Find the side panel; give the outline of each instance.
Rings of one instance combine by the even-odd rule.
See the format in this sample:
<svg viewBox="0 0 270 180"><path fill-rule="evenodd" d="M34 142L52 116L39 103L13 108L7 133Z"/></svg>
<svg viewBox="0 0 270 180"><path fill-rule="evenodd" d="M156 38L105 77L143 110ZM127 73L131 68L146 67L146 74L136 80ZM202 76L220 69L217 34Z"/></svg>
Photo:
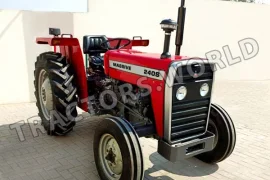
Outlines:
<svg viewBox="0 0 270 180"><path fill-rule="evenodd" d="M161 60L159 59L160 55L156 54L147 54L134 50L120 50L118 51L108 51L104 56L104 61L105 73L113 78L129 83L143 87L149 89L151 92L152 105L154 113L156 129L157 135L162 138L164 137L164 97L164 93L165 87L164 80L166 77L168 67L172 61L171 59L165 59ZM164 72L165 75L162 79L152 78L146 75L141 75L141 71L136 74L131 72L127 72L114 68L110 68L110 60L121 62L122 64L125 63L143 67L146 69L154 69L155 71L159 71Z"/></svg>
<svg viewBox="0 0 270 180"><path fill-rule="evenodd" d="M164 81L136 74L128 72L113 68L110 67L109 70L108 75L113 78L116 79L121 80L125 82L140 86L141 87L146 88L151 92L152 108L153 106L154 115L155 119L156 129L158 136L163 137L164 130L163 129L163 119L164 115L163 111L164 93Z"/></svg>
<svg viewBox="0 0 270 180"><path fill-rule="evenodd" d="M112 51L105 52L104 61L105 73L113 78L126 82L144 87L151 91L152 106L154 113L157 133L162 139L164 136L164 125L169 118L166 114L164 117L165 102L168 97L165 96L165 86L167 86L170 81L174 82L170 73L169 75L168 70L172 62L178 62L184 65L184 64L188 62L192 63L194 58L189 58L185 56L173 56L170 58L164 59L160 59L160 54L146 53L134 50L116 50ZM156 72L160 72L161 77L154 77L156 74ZM203 59L199 59L196 61L200 61ZM168 81L166 80L168 75ZM115 64L110 63L114 62ZM150 74L147 73L150 72Z"/></svg>

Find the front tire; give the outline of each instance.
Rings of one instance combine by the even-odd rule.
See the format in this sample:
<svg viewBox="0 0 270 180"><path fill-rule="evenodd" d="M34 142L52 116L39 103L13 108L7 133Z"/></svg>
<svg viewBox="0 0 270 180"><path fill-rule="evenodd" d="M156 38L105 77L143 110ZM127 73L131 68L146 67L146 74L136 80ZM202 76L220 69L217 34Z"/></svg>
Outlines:
<svg viewBox="0 0 270 180"><path fill-rule="evenodd" d="M49 135L64 135L68 133L72 130L75 125L75 117L77 116L76 103L76 94L77 90L75 86L74 77L70 64L68 64L67 59L59 53L50 52L46 52L39 55L35 64L35 69L34 73L35 79L34 83L35 89L35 94L37 101L36 105L39 111L39 115L41 118L42 124Z"/></svg>
<svg viewBox="0 0 270 180"><path fill-rule="evenodd" d="M236 133L234 125L232 120L228 113L220 106L216 104L211 104L210 116L209 118L208 131L209 131L215 134L215 137L214 146L213 150L196 156L198 159L204 162L214 164L212 163L217 163L222 161L229 157L233 151L235 147L236 141Z"/></svg>
<svg viewBox="0 0 270 180"><path fill-rule="evenodd" d="M94 147L94 154L96 166L100 177L103 180L142 180L144 176L144 168L142 150L140 145L138 136L133 128L127 121L120 118L113 117L102 119L95 132L93 149Z"/></svg>

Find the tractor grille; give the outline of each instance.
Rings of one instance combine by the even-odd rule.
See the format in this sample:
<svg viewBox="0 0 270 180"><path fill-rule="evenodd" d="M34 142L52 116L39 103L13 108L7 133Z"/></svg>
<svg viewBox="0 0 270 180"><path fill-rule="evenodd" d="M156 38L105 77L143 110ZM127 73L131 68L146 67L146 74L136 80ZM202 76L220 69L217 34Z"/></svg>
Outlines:
<svg viewBox="0 0 270 180"><path fill-rule="evenodd" d="M206 128L208 114L210 99L205 99L207 100L189 102L185 103L177 104L173 105L172 109L171 130L171 141L180 140L184 141L186 139L190 139L192 136L204 133Z"/></svg>
<svg viewBox="0 0 270 180"><path fill-rule="evenodd" d="M181 66L181 72L181 73L177 73L172 90L171 128L171 142L183 142L203 134L206 132L208 117L210 103L211 93L213 78L213 72L209 64L204 65L205 69L198 77L194 78L194 74L189 71L187 66ZM179 87L184 86L187 88L187 94L184 100L179 101L176 97L176 93ZM210 89L209 92L205 97L201 97L200 92L201 85L205 83L209 84Z"/></svg>

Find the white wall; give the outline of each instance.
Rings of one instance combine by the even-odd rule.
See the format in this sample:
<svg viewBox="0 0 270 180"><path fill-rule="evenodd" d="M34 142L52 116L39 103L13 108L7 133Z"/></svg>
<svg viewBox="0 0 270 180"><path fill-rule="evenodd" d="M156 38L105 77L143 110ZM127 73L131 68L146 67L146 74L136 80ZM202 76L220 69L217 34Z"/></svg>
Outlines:
<svg viewBox="0 0 270 180"><path fill-rule="evenodd" d="M217 49L222 52L222 46L229 45L234 56L242 58L242 62L235 65L218 71L217 76L217 80L261 80L270 79L270 73L267 73L270 62L268 57L270 34L270 24L267 17L270 17L270 6L245 3L208 0L186 0L187 14L184 41L184 45L182 49L182 54L187 56L204 57L207 52ZM135 35L139 35L150 39L150 46L142 49L144 51L162 53L164 34L160 28L159 24L163 18L171 18L176 20L177 16L177 11L180 4L180 0L172 0L168 1L160 0L119 0L110 2L105 0L89 0L89 13L78 13L74 14L74 28L75 36L81 39L84 34L103 34L114 37L121 36L131 37ZM259 44L260 50L256 57L244 62L240 49L238 45L238 41L250 37L256 39ZM171 53L174 53L174 35L171 44ZM223 59L226 63L226 60L223 52Z"/></svg>
<svg viewBox="0 0 270 180"><path fill-rule="evenodd" d="M36 56L42 52L52 50L52 48L46 45L37 45L35 42L35 38L39 36L48 36L48 27L57 27L61 28L63 32L73 33L73 15L70 13L49 13L37 12L15 11L4 10L0 12L0 51L1 55L0 62L0 81L1 83L0 104L9 103L15 103L35 101L34 94L34 88L33 83L34 77L33 73L34 69L34 63L36 60Z"/></svg>
<svg viewBox="0 0 270 180"><path fill-rule="evenodd" d="M29 101L28 77L27 72L27 66L25 56L26 56L24 42L24 36L22 20L22 13L19 11L0 11L0 52L1 56L0 61L0 80L1 84L0 103L20 102L25 101Z"/></svg>
<svg viewBox="0 0 270 180"><path fill-rule="evenodd" d="M150 47L138 48L144 51L162 53L164 34L159 25L162 19L167 18L177 19L177 9L181 0L172 0L168 1L160 0L119 0L115 1L101 0L89 0L89 13L53 13L18 11L12 11L4 10L0 11L0 80L1 84L0 99L0 104L7 103L13 103L34 101L33 73L36 57L39 53L52 49L48 46L35 44L35 38L38 36L48 36L48 27L60 27L64 33L74 33L81 41L83 35L90 34L104 34L110 37L130 37L139 35L150 39ZM270 23L267 22L270 15L270 6L244 3L237 3L214 0L189 0L186 2L187 10L187 14L185 36L182 54L190 56L200 56L204 57L207 52L216 49L222 51L222 46L229 45L234 56L238 56L242 57L238 44L239 40L249 37L256 39L259 43L260 49L259 53L255 58L218 71L217 81L230 80L243 80L248 81L253 80L257 81L270 79L270 74L268 70L270 63L268 56L270 35ZM174 41L171 41L171 52L174 53Z"/></svg>
<svg viewBox="0 0 270 180"><path fill-rule="evenodd" d="M29 98L31 102L35 100L33 89L34 91L34 86L33 84L34 78L33 74L34 70L34 64L36 60L36 56L43 52L47 51L52 50L52 47L45 45L39 45L35 43L36 37L49 37L49 27L55 27L60 28L62 33L73 33L73 17L72 13L56 13L34 12L28 12L24 11L23 14L23 23L25 42L24 40L25 45L25 49L27 66L28 77L29 87Z"/></svg>

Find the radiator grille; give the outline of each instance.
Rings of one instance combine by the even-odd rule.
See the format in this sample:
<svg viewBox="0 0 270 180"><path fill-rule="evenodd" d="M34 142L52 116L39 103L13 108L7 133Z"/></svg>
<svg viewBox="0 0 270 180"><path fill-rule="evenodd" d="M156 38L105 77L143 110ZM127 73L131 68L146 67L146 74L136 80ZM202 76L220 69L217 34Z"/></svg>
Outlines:
<svg viewBox="0 0 270 180"><path fill-rule="evenodd" d="M184 141L205 133L207 124L209 110L211 93L213 76L213 72L210 65L205 65L205 70L199 77L195 78L192 76L195 75L187 72L187 67L181 67L182 73L176 75L174 83L172 90L172 96L171 127L171 142L178 141ZM177 100L175 96L177 89L181 86L185 86L188 91L187 95L185 99L181 101ZM201 97L199 92L201 85L206 82L210 87L210 91L206 97ZM181 81L176 77L180 77Z"/></svg>
<svg viewBox="0 0 270 180"><path fill-rule="evenodd" d="M172 108L171 137L171 141L180 140L184 140L189 137L199 134L201 134L205 132L208 114L210 100L208 98L207 100L188 102L187 103L175 104Z"/></svg>

